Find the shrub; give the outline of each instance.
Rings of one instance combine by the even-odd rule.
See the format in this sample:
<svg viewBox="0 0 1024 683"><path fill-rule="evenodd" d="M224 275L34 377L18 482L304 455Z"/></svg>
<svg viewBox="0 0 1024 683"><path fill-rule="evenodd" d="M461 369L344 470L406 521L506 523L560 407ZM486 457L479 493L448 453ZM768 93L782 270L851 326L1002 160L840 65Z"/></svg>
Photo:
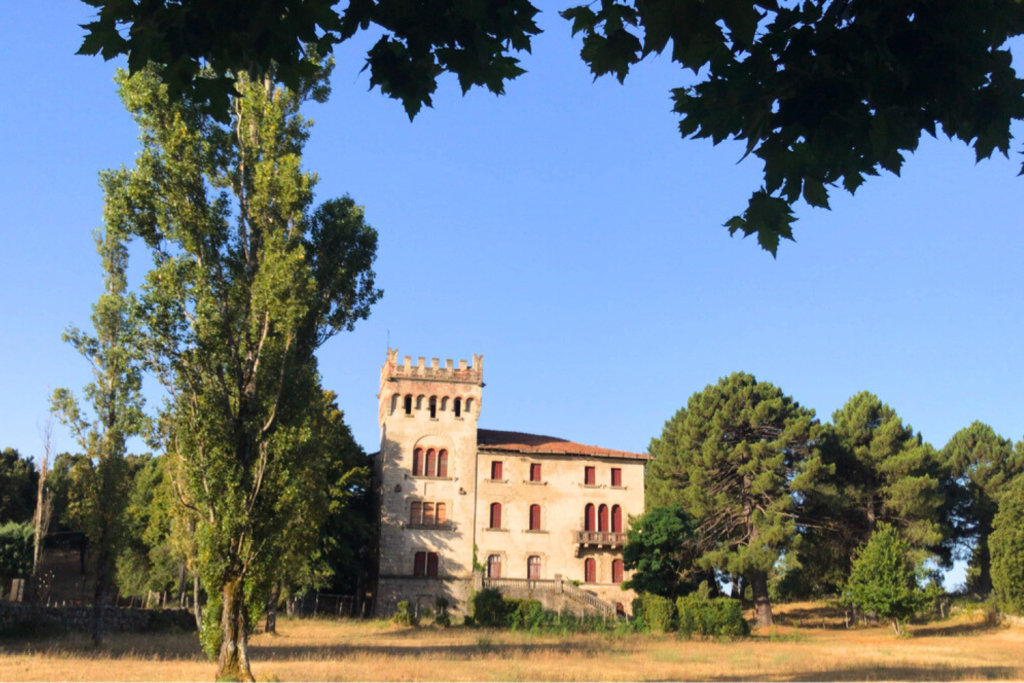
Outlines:
<svg viewBox="0 0 1024 683"><path fill-rule="evenodd" d="M646 593L641 596L641 606L643 617L643 622L645 629L653 633L665 633L675 629L675 607L670 599L657 595Z"/></svg>
<svg viewBox="0 0 1024 683"><path fill-rule="evenodd" d="M443 627L449 627L451 624L451 618L449 612L449 601L443 597L437 597L435 600L435 607L437 615L434 620L435 625Z"/></svg>
<svg viewBox="0 0 1024 683"><path fill-rule="evenodd" d="M486 588L476 593L472 598L473 616L476 623L481 626L490 627L502 627L506 625L506 612L505 602L501 594L497 589Z"/></svg>
<svg viewBox="0 0 1024 683"><path fill-rule="evenodd" d="M414 626L418 625L418 619L415 614L410 609L410 603L407 601L400 601L397 605L397 611L391 619L394 624L405 626Z"/></svg>
<svg viewBox="0 0 1024 683"><path fill-rule="evenodd" d="M31 573L34 544L34 533L33 526L30 522L22 523L8 522L0 526L0 579L26 578Z"/></svg>
<svg viewBox="0 0 1024 683"><path fill-rule="evenodd" d="M999 606L1009 612L1024 614L1024 526L1021 522L1024 517L1024 475L1020 475L1010 485L1001 496L997 513L993 522L993 531L988 539L991 559L991 572L994 596Z"/></svg>
<svg viewBox="0 0 1024 683"><path fill-rule="evenodd" d="M710 599L704 594L696 593L677 599L676 604L679 630L687 639L695 634L705 636L743 637L749 635L749 626L742 614L742 606L738 600L727 598Z"/></svg>

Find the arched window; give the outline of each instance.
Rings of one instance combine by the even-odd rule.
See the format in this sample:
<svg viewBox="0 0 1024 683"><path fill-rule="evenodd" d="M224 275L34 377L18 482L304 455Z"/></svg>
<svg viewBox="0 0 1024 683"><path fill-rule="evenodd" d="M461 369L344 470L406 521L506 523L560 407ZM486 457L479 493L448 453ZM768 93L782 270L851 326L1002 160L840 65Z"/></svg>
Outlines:
<svg viewBox="0 0 1024 683"><path fill-rule="evenodd" d="M446 513L446 503L436 503L436 522L438 526L445 524L447 520Z"/></svg>
<svg viewBox="0 0 1024 683"><path fill-rule="evenodd" d="M467 398L465 404L465 410L467 413L471 413L473 408L473 399L471 398Z"/></svg>
<svg viewBox="0 0 1024 683"><path fill-rule="evenodd" d="M412 409L412 396L407 394L404 398L404 410L406 415L411 415Z"/></svg>
<svg viewBox="0 0 1024 683"><path fill-rule="evenodd" d="M413 465L413 476L423 476L423 450L418 448L414 450Z"/></svg>
<svg viewBox="0 0 1024 683"><path fill-rule="evenodd" d="M596 530L596 525L595 506L589 502L585 508L584 530L589 532Z"/></svg>
<svg viewBox="0 0 1024 683"><path fill-rule="evenodd" d="M426 567L426 557L427 553L423 551L415 552L414 561L414 571L413 575L416 577L421 577L425 575Z"/></svg>
<svg viewBox="0 0 1024 683"><path fill-rule="evenodd" d="M622 559L615 559L612 563L612 583L617 584L621 584L623 581L623 571L624 567Z"/></svg>
<svg viewBox="0 0 1024 683"><path fill-rule="evenodd" d="M453 406L454 416L458 418L462 416L461 415L462 403L461 398L455 398Z"/></svg>
<svg viewBox="0 0 1024 683"><path fill-rule="evenodd" d="M423 408L424 396L421 395L416 398L416 410L420 410Z"/></svg>
<svg viewBox="0 0 1024 683"><path fill-rule="evenodd" d="M541 506L537 504L530 505L529 529L532 531L536 531L541 529Z"/></svg>
<svg viewBox="0 0 1024 683"><path fill-rule="evenodd" d="M416 526L422 523L422 502L412 502L410 510L410 525Z"/></svg>
<svg viewBox="0 0 1024 683"><path fill-rule="evenodd" d="M587 583L596 583L596 562L594 558L587 558L585 561L585 576L584 581Z"/></svg>
<svg viewBox="0 0 1024 683"><path fill-rule="evenodd" d="M527 578L531 580L541 580L541 558L538 556L528 556Z"/></svg>
<svg viewBox="0 0 1024 683"><path fill-rule="evenodd" d="M400 395L396 393L392 395L392 399L391 403L390 412L393 415L396 411L398 407L400 399Z"/></svg>
<svg viewBox="0 0 1024 683"><path fill-rule="evenodd" d="M435 524L434 513L434 504L427 502L423 504L423 524L426 526L432 526Z"/></svg>
<svg viewBox="0 0 1024 683"><path fill-rule="evenodd" d="M434 477L436 474L436 455L434 449L428 449L426 453L426 460L425 469L422 475L429 477Z"/></svg>
<svg viewBox="0 0 1024 683"><path fill-rule="evenodd" d="M598 513L598 531L603 532L607 532L609 529L609 513L607 505L602 504L599 508ZM428 460L429 458L429 452L428 454Z"/></svg>
<svg viewBox="0 0 1024 683"><path fill-rule="evenodd" d="M611 513L611 531L615 533L620 533L623 531L622 526L622 513L620 505L613 505Z"/></svg>
<svg viewBox="0 0 1024 683"><path fill-rule="evenodd" d="M440 410L443 411L447 411L448 407L448 397L442 397L440 406Z"/></svg>
<svg viewBox="0 0 1024 683"><path fill-rule="evenodd" d="M437 476L444 478L448 476L448 453L446 449L439 450L437 468Z"/></svg>
<svg viewBox="0 0 1024 683"><path fill-rule="evenodd" d="M437 397L430 397L429 402L429 406L430 418L436 418L437 408Z"/></svg>
<svg viewBox="0 0 1024 683"><path fill-rule="evenodd" d="M490 529L501 529L501 503L492 503L490 507Z"/></svg>
<svg viewBox="0 0 1024 683"><path fill-rule="evenodd" d="M487 568L487 572L488 578L496 579L501 578L501 559L499 555L491 555L488 557Z"/></svg>

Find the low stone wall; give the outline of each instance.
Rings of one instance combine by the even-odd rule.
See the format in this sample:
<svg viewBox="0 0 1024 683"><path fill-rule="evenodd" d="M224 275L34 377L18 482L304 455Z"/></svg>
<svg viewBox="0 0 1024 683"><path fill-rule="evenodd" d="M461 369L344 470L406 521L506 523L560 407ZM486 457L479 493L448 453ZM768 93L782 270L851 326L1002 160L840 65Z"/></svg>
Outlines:
<svg viewBox="0 0 1024 683"><path fill-rule="evenodd" d="M20 603L0 602L0 635L14 636L40 629L91 632L93 607L86 606L47 607ZM140 632L170 629L196 631L194 616L187 610L155 610L120 608L109 606L105 608L104 627L105 632Z"/></svg>

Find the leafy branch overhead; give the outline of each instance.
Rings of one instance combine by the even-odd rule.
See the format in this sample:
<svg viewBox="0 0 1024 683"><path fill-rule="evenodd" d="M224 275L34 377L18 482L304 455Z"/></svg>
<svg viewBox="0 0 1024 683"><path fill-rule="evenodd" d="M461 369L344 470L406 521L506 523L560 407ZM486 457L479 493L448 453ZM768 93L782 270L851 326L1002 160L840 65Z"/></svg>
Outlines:
<svg viewBox="0 0 1024 683"><path fill-rule="evenodd" d="M831 191L840 187L853 194L866 178L885 170L899 174L907 152L916 150L922 133L960 139L973 147L979 161L996 151L1008 155L1012 121L1024 119L1024 83L1014 71L1007 41L1024 33L1024 3L1019 0L809 0L781 3L776 0L599 0L562 11L584 43L580 54L595 76L612 74L621 81L648 55L665 53L691 73L692 84L673 89L672 97L682 137L740 140L764 164L763 185L753 193L745 210L724 223L731 233L756 234L760 245L775 255L781 238L793 239L794 205L802 199L809 205L828 209ZM431 102L440 73L455 73L464 92L477 85L501 95L505 82L524 73L515 54L530 50L538 9L528 0L352 0L341 10L335 0L85 0L99 10L96 20L88 24L81 54L126 55L132 73L153 62L173 99L184 97L203 104L222 121L227 120L233 73L262 77L273 70L274 78L294 90L308 74L307 50L323 54L372 25L383 34L366 54L371 86L402 102L410 118Z"/></svg>

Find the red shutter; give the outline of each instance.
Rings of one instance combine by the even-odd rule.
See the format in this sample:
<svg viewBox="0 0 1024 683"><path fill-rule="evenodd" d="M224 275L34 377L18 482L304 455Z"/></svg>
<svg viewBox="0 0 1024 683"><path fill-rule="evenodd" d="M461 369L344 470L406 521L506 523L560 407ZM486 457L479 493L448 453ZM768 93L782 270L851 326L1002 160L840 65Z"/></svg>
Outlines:
<svg viewBox="0 0 1024 683"><path fill-rule="evenodd" d="M425 570L426 556L425 552L420 551L415 553L414 560L414 576L419 577L424 576Z"/></svg>
<svg viewBox="0 0 1024 683"><path fill-rule="evenodd" d="M612 565L612 582L616 584L622 583L623 579L623 561L620 559L614 559Z"/></svg>
<svg viewBox="0 0 1024 683"><path fill-rule="evenodd" d="M501 529L501 503L492 503L490 510L490 529Z"/></svg>
<svg viewBox="0 0 1024 683"><path fill-rule="evenodd" d="M622 487L622 478L621 476L622 472L620 468L612 468L611 473L611 485L614 487Z"/></svg>
<svg viewBox="0 0 1024 683"><path fill-rule="evenodd" d="M423 524L426 526L433 526L435 522L434 521L434 503L423 503Z"/></svg>
<svg viewBox="0 0 1024 683"><path fill-rule="evenodd" d="M595 506L592 504L587 504L585 508L585 531L594 531L596 526L595 521Z"/></svg>
<svg viewBox="0 0 1024 683"><path fill-rule="evenodd" d="M530 530L541 530L541 522L540 518L541 514L541 510L540 506L535 504L530 506Z"/></svg>
<svg viewBox="0 0 1024 683"><path fill-rule="evenodd" d="M598 516L598 531L603 532L607 532L609 519L608 514L608 508L606 505L602 504L599 509Z"/></svg>
<svg viewBox="0 0 1024 683"><path fill-rule="evenodd" d="M612 532L617 533L622 533L622 515L621 506L615 505L612 509L612 516L611 520L612 526Z"/></svg>
<svg viewBox="0 0 1024 683"><path fill-rule="evenodd" d="M410 525L414 526L422 524L422 504L419 502L412 502L410 510Z"/></svg>
<svg viewBox="0 0 1024 683"><path fill-rule="evenodd" d="M589 466L585 468L585 485L589 485L591 486L596 484L596 468Z"/></svg>
<svg viewBox="0 0 1024 683"><path fill-rule="evenodd" d="M413 464L413 476L422 476L423 472L423 453L422 449L415 449L414 453Z"/></svg>
<svg viewBox="0 0 1024 683"><path fill-rule="evenodd" d="M499 555L491 555L488 559L488 577L495 579L501 578L501 561Z"/></svg>
<svg viewBox="0 0 1024 683"><path fill-rule="evenodd" d="M596 561L592 558L585 559L585 583L596 583Z"/></svg>
<svg viewBox="0 0 1024 683"><path fill-rule="evenodd" d="M435 452L433 449L429 449L426 454L426 466L423 474L428 477L432 477L436 476L436 471Z"/></svg>
<svg viewBox="0 0 1024 683"><path fill-rule="evenodd" d="M503 480L503 463L500 461L492 461L491 468L491 479L497 481Z"/></svg>
<svg viewBox="0 0 1024 683"><path fill-rule="evenodd" d="M438 455L437 476L444 478L448 476L448 454L447 450L441 450Z"/></svg>
<svg viewBox="0 0 1024 683"><path fill-rule="evenodd" d="M532 464L530 470L530 482L541 482L541 464Z"/></svg>
<svg viewBox="0 0 1024 683"><path fill-rule="evenodd" d="M426 575L429 577L438 577L438 554L432 552L427 554L427 560Z"/></svg>
<svg viewBox="0 0 1024 683"><path fill-rule="evenodd" d="M528 579L533 580L540 580L541 576L541 558L538 556L530 556L528 559Z"/></svg>
<svg viewBox="0 0 1024 683"><path fill-rule="evenodd" d="M446 503L437 503L436 508L436 521L437 525L441 525L445 524L447 520L446 515Z"/></svg>

